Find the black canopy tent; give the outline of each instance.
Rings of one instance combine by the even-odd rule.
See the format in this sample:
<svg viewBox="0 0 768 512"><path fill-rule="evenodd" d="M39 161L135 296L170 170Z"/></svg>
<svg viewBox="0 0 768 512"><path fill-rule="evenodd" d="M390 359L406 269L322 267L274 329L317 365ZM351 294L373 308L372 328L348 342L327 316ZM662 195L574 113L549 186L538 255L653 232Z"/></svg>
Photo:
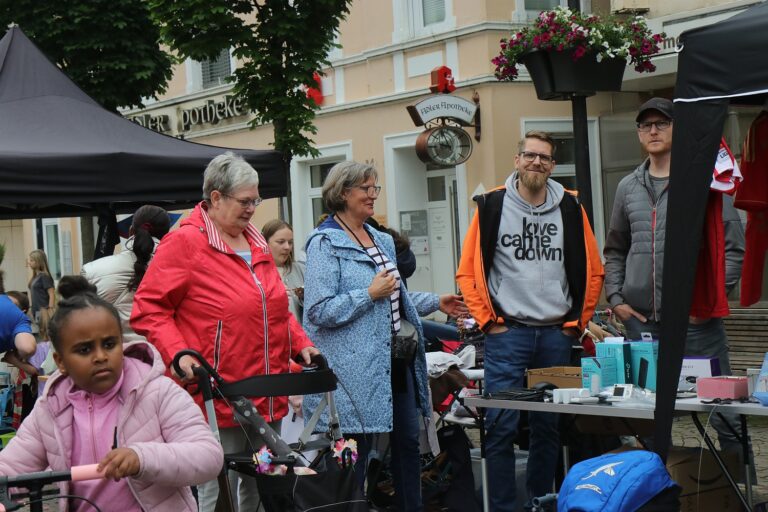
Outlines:
<svg viewBox="0 0 768 512"><path fill-rule="evenodd" d="M11 27L0 41L0 218L76 216L110 210L114 212L132 212L141 204L154 203L169 208L187 207L199 201L202 194L202 172L211 158L229 149L190 142L153 132L103 108L81 90L29 40L19 27ZM279 152L235 149L260 173L260 194L265 198L284 196L286 192L286 178L282 156Z"/></svg>
<svg viewBox="0 0 768 512"><path fill-rule="evenodd" d="M685 32L681 36L675 96L675 113L665 245L662 306L657 390L655 436L655 451L665 459L668 451L676 390L681 368L698 255L710 182L729 103L762 104L768 96L768 4L761 3L722 22Z"/></svg>

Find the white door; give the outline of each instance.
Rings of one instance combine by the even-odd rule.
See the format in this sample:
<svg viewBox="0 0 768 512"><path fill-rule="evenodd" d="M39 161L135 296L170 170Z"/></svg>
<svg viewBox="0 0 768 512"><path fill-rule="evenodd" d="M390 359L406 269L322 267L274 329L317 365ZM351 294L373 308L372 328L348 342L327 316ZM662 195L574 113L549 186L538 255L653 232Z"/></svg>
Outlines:
<svg viewBox="0 0 768 512"><path fill-rule="evenodd" d="M429 243L432 289L436 294L455 293L456 289L455 275L460 257L458 215L458 201L456 187L456 173L454 169L427 170L427 199Z"/></svg>

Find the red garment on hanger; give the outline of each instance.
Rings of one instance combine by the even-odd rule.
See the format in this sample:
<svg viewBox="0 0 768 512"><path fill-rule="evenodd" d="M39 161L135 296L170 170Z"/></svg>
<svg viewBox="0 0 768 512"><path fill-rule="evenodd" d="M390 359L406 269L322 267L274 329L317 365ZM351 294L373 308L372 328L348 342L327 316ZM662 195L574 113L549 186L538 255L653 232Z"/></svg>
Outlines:
<svg viewBox="0 0 768 512"><path fill-rule="evenodd" d="M724 139L722 139L714 167L713 176L706 208L702 241L698 255L692 303L689 314L694 317L707 318L726 317L730 313L725 286L725 239L722 212L723 204L722 193L734 194L742 179L738 165Z"/></svg>
<svg viewBox="0 0 768 512"><path fill-rule="evenodd" d="M740 302L742 306L749 306L759 301L762 294L762 282L765 257L768 250L768 112L764 111L753 121L743 146L741 168L746 184L735 194L734 207L748 211L745 235L745 255L742 269Z"/></svg>
<svg viewBox="0 0 768 512"><path fill-rule="evenodd" d="M702 242L700 247L697 261L696 272L690 315L695 317L706 318L714 318L727 316L730 312L725 288L725 258L724 229L722 217L722 196L721 192L710 190L708 198L704 224Z"/></svg>

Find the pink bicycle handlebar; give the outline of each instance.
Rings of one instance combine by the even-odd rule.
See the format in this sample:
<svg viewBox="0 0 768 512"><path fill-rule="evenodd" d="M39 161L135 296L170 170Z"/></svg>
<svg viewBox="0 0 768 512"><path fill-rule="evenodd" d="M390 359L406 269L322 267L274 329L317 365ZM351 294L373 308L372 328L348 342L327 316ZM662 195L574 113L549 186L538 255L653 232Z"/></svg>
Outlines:
<svg viewBox="0 0 768 512"><path fill-rule="evenodd" d="M74 466L68 471L50 471L16 475L11 477L4 477L0 476L0 483L3 489L3 502L0 502L0 512L6 512L6 510L17 510L19 505L10 501L6 501L10 496L6 494L8 488L13 487L20 487L30 489L34 487L40 488L44 485L62 481L79 481L99 479L104 477L103 472L98 472L98 464L89 464L91 465Z"/></svg>
<svg viewBox="0 0 768 512"><path fill-rule="evenodd" d="M79 481L100 479L103 478L103 473L98 471L98 464L92 464L88 465L76 466L71 468L71 481Z"/></svg>

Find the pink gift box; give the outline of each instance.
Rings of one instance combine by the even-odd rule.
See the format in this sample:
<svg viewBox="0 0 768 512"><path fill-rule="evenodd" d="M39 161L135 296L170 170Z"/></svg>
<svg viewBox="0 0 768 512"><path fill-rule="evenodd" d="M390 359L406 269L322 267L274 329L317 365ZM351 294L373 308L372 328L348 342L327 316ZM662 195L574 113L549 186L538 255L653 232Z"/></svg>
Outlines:
<svg viewBox="0 0 768 512"><path fill-rule="evenodd" d="M706 377L698 378L696 382L697 388L697 394L699 398L704 398L711 399L715 398L730 399L736 399L743 398L748 396L748 381L747 377L737 376L718 376L716 377Z"/></svg>

